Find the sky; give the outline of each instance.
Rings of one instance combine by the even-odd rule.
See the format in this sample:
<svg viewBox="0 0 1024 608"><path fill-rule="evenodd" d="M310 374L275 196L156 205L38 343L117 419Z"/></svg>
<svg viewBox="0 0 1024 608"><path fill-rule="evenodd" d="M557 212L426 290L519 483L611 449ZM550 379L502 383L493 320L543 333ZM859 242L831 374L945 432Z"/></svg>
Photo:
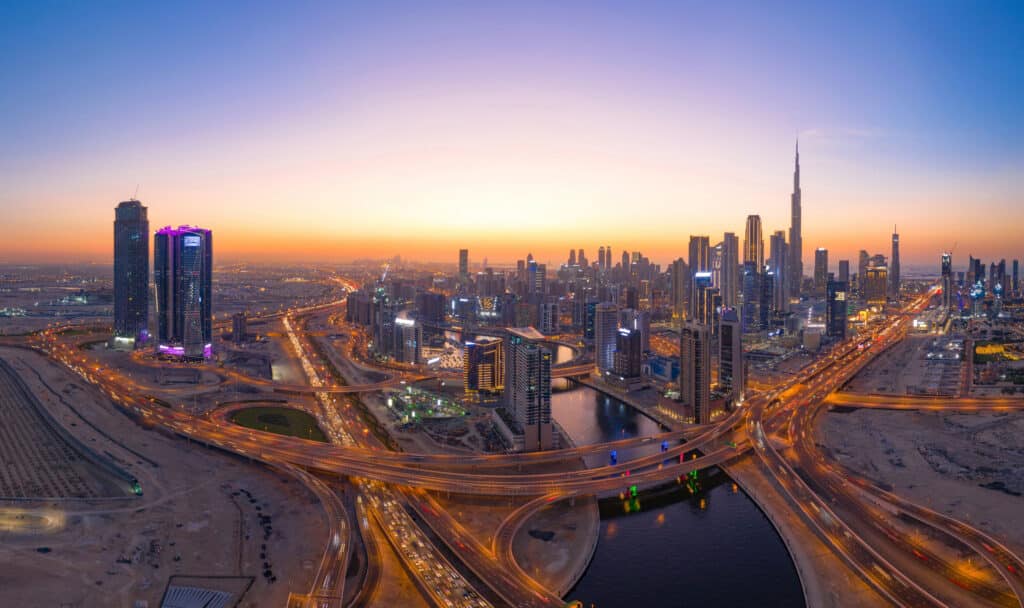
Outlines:
<svg viewBox="0 0 1024 608"><path fill-rule="evenodd" d="M136 194L149 208L151 228L190 223L214 230L215 256L222 261L341 261L380 255L455 263L459 247L469 247L472 261L511 262L532 252L539 261L564 262L569 248L584 248L593 260L600 245L640 251L660 264L685 255L690 234L743 233L746 215L761 214L766 234L788 228L794 145L799 136L802 170L805 268L812 268L814 248L827 246L833 266L861 250L887 254L894 224L901 234L903 264L938 265L940 251L953 249L958 267L970 253L985 259L1024 256L1024 4L930 1L926 2L777 3L603 2L115 3L55 2L3 3L0 16L0 262L111 262L113 207Z"/></svg>

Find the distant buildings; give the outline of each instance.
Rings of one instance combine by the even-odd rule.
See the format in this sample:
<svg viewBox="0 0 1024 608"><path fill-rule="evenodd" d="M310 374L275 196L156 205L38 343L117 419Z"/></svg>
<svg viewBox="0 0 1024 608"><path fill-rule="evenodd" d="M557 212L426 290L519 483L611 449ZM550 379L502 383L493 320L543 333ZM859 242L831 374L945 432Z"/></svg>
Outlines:
<svg viewBox="0 0 1024 608"><path fill-rule="evenodd" d="M469 274L468 253L468 249L459 249L459 278L462 283L465 283L468 279Z"/></svg>
<svg viewBox="0 0 1024 608"><path fill-rule="evenodd" d="M889 284L888 281L888 269L883 260L872 259L866 269L866 274L863 285L863 296L866 303L870 305L884 306L886 302Z"/></svg>
<svg viewBox="0 0 1024 608"><path fill-rule="evenodd" d="M889 262L889 292L889 298L897 302L900 298L900 280L901 282L900 269L899 235L896 231L894 226L894 230L892 237L891 256Z"/></svg>
<svg viewBox="0 0 1024 608"><path fill-rule="evenodd" d="M952 270L952 253L946 252L941 255L941 279L942 301L943 309L949 311L953 310L955 300L954 293Z"/></svg>
<svg viewBox="0 0 1024 608"><path fill-rule="evenodd" d="M788 311L788 302L790 295L790 290L788 284L788 272L790 271L788 259L788 246L785 240L785 231L779 230L770 237L769 258L767 266L774 279L773 296L773 308L780 313Z"/></svg>
<svg viewBox="0 0 1024 608"><path fill-rule="evenodd" d="M506 379L506 406L522 428L524 435L524 450L529 451L552 449L553 445L553 434L551 412L551 369L553 361L552 353L539 343L544 337L532 328L509 328L505 353Z"/></svg>
<svg viewBox="0 0 1024 608"><path fill-rule="evenodd" d="M740 265L739 256L739 239L734 233L728 232L723 235L722 248L722 254L720 276L721 280L719 286L724 306L734 307L738 305L740 281L739 270Z"/></svg>
<svg viewBox="0 0 1024 608"><path fill-rule="evenodd" d="M115 211L114 234L114 341L135 344L143 343L148 337L149 285L149 226L146 207L135 199L119 203Z"/></svg>
<svg viewBox="0 0 1024 608"><path fill-rule="evenodd" d="M790 266L786 281L790 288L790 295L794 297L799 296L803 277L802 244L802 198L800 181L799 146L797 141L795 156L795 165L793 179L794 183L791 198L791 220L788 258Z"/></svg>
<svg viewBox="0 0 1024 608"><path fill-rule="evenodd" d="M154 279L156 286L156 308L158 332L158 352L193 359L209 358L212 354L212 234L210 230L188 226L181 226L177 228L165 227L156 233L154 244Z"/></svg>
<svg viewBox="0 0 1024 608"><path fill-rule="evenodd" d="M844 281L829 280L827 284L826 307L826 332L829 337L838 340L842 340L846 338L847 318L848 313L847 304L847 298L848 284Z"/></svg>
<svg viewBox="0 0 1024 608"><path fill-rule="evenodd" d="M608 302L596 304L595 313L594 333L595 355L595 365L599 374L614 369L614 355L616 343L616 334L618 326L618 320L617 315L618 309L615 304Z"/></svg>
<svg viewBox="0 0 1024 608"><path fill-rule="evenodd" d="M825 296L826 286L828 278L828 251L824 248L818 248L815 253L814 282L814 290L816 295L821 296Z"/></svg>
<svg viewBox="0 0 1024 608"><path fill-rule="evenodd" d="M232 342L236 344L240 344L245 342L247 338L247 318L245 312L237 312L232 315Z"/></svg>
<svg viewBox="0 0 1024 608"><path fill-rule="evenodd" d="M764 268L764 244L763 240L761 219L759 215L748 215L746 222L746 228L744 244L744 263L749 262L754 262L756 268L760 270Z"/></svg>
<svg viewBox="0 0 1024 608"><path fill-rule="evenodd" d="M466 342L463 360L463 370L464 390L467 397L474 398L481 396L493 396L500 395L505 389L505 369L504 346L502 339L482 339L476 342Z"/></svg>
<svg viewBox="0 0 1024 608"><path fill-rule="evenodd" d="M686 322L681 330L680 351L680 393L684 403L692 409L696 424L704 424L710 422L710 369L711 363L710 332L708 326L692 322Z"/></svg>

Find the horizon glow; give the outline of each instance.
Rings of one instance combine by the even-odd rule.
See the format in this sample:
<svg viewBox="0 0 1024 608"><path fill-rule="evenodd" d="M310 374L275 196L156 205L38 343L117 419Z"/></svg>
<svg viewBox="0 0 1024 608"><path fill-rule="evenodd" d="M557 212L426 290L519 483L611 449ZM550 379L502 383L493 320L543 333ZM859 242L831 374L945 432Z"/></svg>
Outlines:
<svg viewBox="0 0 1024 608"><path fill-rule="evenodd" d="M686 254L689 235L709 235L713 246L727 230L742 237L746 215L761 214L765 236L788 228L794 139L801 138L805 275L813 266L813 250L826 247L832 267L864 250L889 256L891 230L898 226L904 267L938 265L941 252L954 249L954 266L963 267L969 253L986 260L1022 257L1019 222L1024 186L1024 8L1011 6L866 3L844 7L792 4L785 10L750 2L721 8L696 4L519 3L507 5L385 3L290 7L270 3L167 6L8 6L0 9L0 89L15 93L0 97L0 209L6 229L0 262L109 261L114 207L136 190L154 226L199 224L217 233L217 261L335 261L389 256L450 262L466 247L473 262L511 263L531 252L539 261L557 264L581 246L593 260L600 244L642 253L662 265Z"/></svg>

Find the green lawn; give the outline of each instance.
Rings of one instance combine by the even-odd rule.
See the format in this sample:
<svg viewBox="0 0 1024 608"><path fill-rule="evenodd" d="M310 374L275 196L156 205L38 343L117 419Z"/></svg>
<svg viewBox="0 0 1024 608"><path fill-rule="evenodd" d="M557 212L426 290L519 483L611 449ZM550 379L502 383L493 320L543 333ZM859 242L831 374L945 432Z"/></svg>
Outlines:
<svg viewBox="0 0 1024 608"><path fill-rule="evenodd" d="M291 408L277 407L252 407L235 412L231 417L232 422L246 427L268 432L318 441L327 442L327 438L319 428L314 417L303 411Z"/></svg>

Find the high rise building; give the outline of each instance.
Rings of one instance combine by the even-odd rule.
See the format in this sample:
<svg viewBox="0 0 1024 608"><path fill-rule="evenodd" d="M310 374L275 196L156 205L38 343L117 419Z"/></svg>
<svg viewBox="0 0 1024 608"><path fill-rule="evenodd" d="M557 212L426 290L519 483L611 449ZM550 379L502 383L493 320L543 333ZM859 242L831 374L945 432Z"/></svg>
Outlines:
<svg viewBox="0 0 1024 608"><path fill-rule="evenodd" d="M760 286L758 308L758 331L766 331L770 329L771 320L773 316L775 299L774 294L775 278L773 274L770 270L766 270L760 277Z"/></svg>
<svg viewBox="0 0 1024 608"><path fill-rule="evenodd" d="M588 265L584 250L581 247L578 251L577 260L578 265L584 268L586 268Z"/></svg>
<svg viewBox="0 0 1024 608"><path fill-rule="evenodd" d="M643 311L635 309L624 309L619 311L619 318L618 323L620 328L626 328L631 330L640 334L641 338L641 351L646 353L650 351L651 315L649 311Z"/></svg>
<svg viewBox="0 0 1024 608"><path fill-rule="evenodd" d="M826 332L829 337L841 340L846 338L847 315L847 283L843 281L829 280L827 284L826 307Z"/></svg>
<svg viewBox="0 0 1024 608"><path fill-rule="evenodd" d="M748 215L746 222L746 228L744 244L744 262L754 262L757 269L763 269L764 265L764 245L762 231L761 219L759 215Z"/></svg>
<svg viewBox="0 0 1024 608"><path fill-rule="evenodd" d="M793 192L791 196L791 221L789 239L789 257L790 268L787 274L787 280L793 297L799 296L802 285L803 275L802 248L802 198L800 184L799 148L797 140L796 147Z"/></svg>
<svg viewBox="0 0 1024 608"><path fill-rule="evenodd" d="M692 409L695 423L702 424L710 423L710 368L711 364L710 331L706 325L687 321L681 330L680 353L680 393L685 404Z"/></svg>
<svg viewBox="0 0 1024 608"><path fill-rule="evenodd" d="M691 276L699 272L708 272L711 270L710 261L710 246L709 237L705 236L691 236L689 244L689 257L687 261L690 268Z"/></svg>
<svg viewBox="0 0 1024 608"><path fill-rule="evenodd" d="M858 273L857 278L858 286L858 290L862 298L864 297L866 282L866 273L870 257L866 250L860 250L858 256Z"/></svg>
<svg viewBox="0 0 1024 608"><path fill-rule="evenodd" d="M769 251L771 256L767 266L774 278L773 295L773 308L780 313L787 311L790 291L787 283L788 263L788 246L785 240L785 232L779 229L770 238L770 244Z"/></svg>
<svg viewBox="0 0 1024 608"><path fill-rule="evenodd" d="M247 318L245 312L237 312L232 315L232 342L237 344L244 343L247 339Z"/></svg>
<svg viewBox="0 0 1024 608"><path fill-rule="evenodd" d="M140 344L148 338L149 282L149 226L146 207L135 199L119 203L115 211L114 232L114 337L117 342Z"/></svg>
<svg viewBox="0 0 1024 608"><path fill-rule="evenodd" d="M682 258L678 258L672 264L670 268L670 276L672 299L673 317L677 319L683 319L687 318L689 305L689 295L691 287L691 276L688 264Z"/></svg>
<svg viewBox="0 0 1024 608"><path fill-rule="evenodd" d="M815 295L824 296L826 289L826 285L828 278L828 251L824 248L818 248L815 253L814 284Z"/></svg>
<svg viewBox="0 0 1024 608"><path fill-rule="evenodd" d="M642 336L640 332L626 327L617 330L612 372L620 378L625 379L640 377L643 358L642 351Z"/></svg>
<svg viewBox="0 0 1024 608"><path fill-rule="evenodd" d="M720 276L721 280L720 288L724 306L735 307L738 303L740 282L739 239L734 233L728 232L723 235Z"/></svg>
<svg viewBox="0 0 1024 608"><path fill-rule="evenodd" d="M212 356L212 234L210 230L187 226L172 228L168 226L157 232L154 241L154 279L156 286L156 312L158 320L158 351L164 353L194 359Z"/></svg>
<svg viewBox="0 0 1024 608"><path fill-rule="evenodd" d="M892 235L892 245L890 262L889 267L889 297L894 300L899 300L900 296L900 283L901 279L900 272L900 263L899 236L894 225L894 231Z"/></svg>
<svg viewBox="0 0 1024 608"><path fill-rule="evenodd" d="M729 392L729 399L732 404L742 403L745 398L746 382L746 374L742 344L742 328L737 312L734 308L723 308L720 316L719 329L719 364L718 389Z"/></svg>
<svg viewBox="0 0 1024 608"><path fill-rule="evenodd" d="M616 333L618 327L617 306L609 301L597 305L595 311L594 337L595 349L595 365L599 374L613 369Z"/></svg>
<svg viewBox="0 0 1024 608"><path fill-rule="evenodd" d="M839 260L838 265L838 280L847 283L849 286L850 276L850 264L849 260Z"/></svg>
<svg viewBox="0 0 1024 608"><path fill-rule="evenodd" d="M941 255L941 276L942 304L944 309L948 311L952 311L954 304L954 291L952 271L952 253L946 252Z"/></svg>
<svg viewBox="0 0 1024 608"><path fill-rule="evenodd" d="M760 302L761 290L761 274L753 262L744 262L743 267L743 301L741 318L743 332L748 333L758 331L759 323L759 317L758 306Z"/></svg>
<svg viewBox="0 0 1024 608"><path fill-rule="evenodd" d="M888 269L884 262L881 263L877 260L873 260L867 267L863 291L865 302L870 305L883 306L886 304L889 283L888 282Z"/></svg>
<svg viewBox="0 0 1024 608"><path fill-rule="evenodd" d="M485 338L475 342L466 342L465 347L463 364L464 388L466 397L475 398L481 395L495 396L501 394L504 389L505 376L504 349L503 341L499 339L489 339Z"/></svg>
<svg viewBox="0 0 1024 608"><path fill-rule="evenodd" d="M1015 259L1012 262L1012 290L1015 296L1020 294L1019 287L1019 260Z"/></svg>
<svg viewBox="0 0 1024 608"><path fill-rule="evenodd" d="M598 256L598 268L601 270L606 270L607 266L604 246L600 246Z"/></svg>
<svg viewBox="0 0 1024 608"><path fill-rule="evenodd" d="M567 263L568 266L577 266L576 259L576 250L571 248L569 252Z"/></svg>
<svg viewBox="0 0 1024 608"><path fill-rule="evenodd" d="M553 445L553 435L551 413L551 369L553 358L551 352L541 345L542 335L531 327L508 329L505 354L506 376L506 405L524 432L524 450L529 451L552 449Z"/></svg>
<svg viewBox="0 0 1024 608"><path fill-rule="evenodd" d="M712 288L712 273L708 271L694 273L692 281L692 290L690 296L690 300L689 319L704 323L709 312L706 306L705 291Z"/></svg>
<svg viewBox="0 0 1024 608"><path fill-rule="evenodd" d="M468 281L469 272L468 265L468 249L459 249L459 277L462 282Z"/></svg>

